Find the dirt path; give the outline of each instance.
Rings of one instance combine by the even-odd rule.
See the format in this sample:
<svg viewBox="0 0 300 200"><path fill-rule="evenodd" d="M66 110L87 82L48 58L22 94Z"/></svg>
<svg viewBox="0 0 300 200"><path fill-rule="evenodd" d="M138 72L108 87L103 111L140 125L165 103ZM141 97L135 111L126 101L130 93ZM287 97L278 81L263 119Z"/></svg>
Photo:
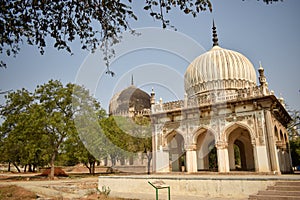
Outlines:
<svg viewBox="0 0 300 200"><path fill-rule="evenodd" d="M30 180L30 178L25 178L25 180L7 179L0 179L0 185L14 185L22 187L26 189L34 192L38 195L40 200L45 199L84 199L88 196L96 192L98 178L96 177L78 178L60 178L55 180L39 179L34 180Z"/></svg>

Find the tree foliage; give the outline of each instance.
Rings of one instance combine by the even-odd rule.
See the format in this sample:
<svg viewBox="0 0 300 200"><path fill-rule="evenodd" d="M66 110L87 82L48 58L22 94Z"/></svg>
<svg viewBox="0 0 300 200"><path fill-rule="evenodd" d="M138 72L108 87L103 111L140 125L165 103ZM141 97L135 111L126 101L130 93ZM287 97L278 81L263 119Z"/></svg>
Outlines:
<svg viewBox="0 0 300 200"><path fill-rule="evenodd" d="M24 89L9 93L6 97L6 103L1 110L1 114L4 121L1 126L1 151L6 155L1 158L1 161L13 163L15 166L22 165L42 166L48 164L52 165L51 176L54 177L54 164L59 153L68 148L74 150L69 146L76 143L75 147L80 147L81 152L84 153L83 146L78 136L74 121L74 117L79 114L73 108L73 102L80 102L86 94L85 98L90 100L89 104L99 109L99 105L94 98L90 97L87 90L79 86L72 84L67 84L65 87L61 82L51 80L47 83L37 87L33 94ZM81 93L73 91L76 88L80 88Z"/></svg>
<svg viewBox="0 0 300 200"><path fill-rule="evenodd" d="M3 152L2 161L13 163L16 167L19 165L27 166L25 165L33 166L33 169L38 166L41 166L47 163L47 152L49 148L47 141L47 136L43 135L42 123L44 118L45 118L45 114L39 105L35 102L32 94L26 90L22 89L15 92L9 93L6 97L6 106L2 107L1 113L5 121L2 123L1 130L1 137L2 143L1 148L1 152ZM37 137L40 140L36 140Z"/></svg>
<svg viewBox="0 0 300 200"><path fill-rule="evenodd" d="M3 154L0 161L11 163L19 169L18 166L29 166L30 170L47 165L51 165L51 177L54 177L54 166L57 161L65 165L73 165L79 163L83 163L90 171L90 173L94 173L96 163L103 159L110 158L113 167L117 161L123 161L127 158L133 157L135 153L140 152L145 153L148 159L148 166L149 170L152 156L152 145L150 119L143 117L127 118L115 116L106 117L107 115L100 105L93 97L89 95L89 91L80 86L72 84L63 85L60 81L50 80L48 83L38 86L33 93L24 89L6 94L6 102L1 109L1 114L4 121L0 128L1 134L0 141L1 145L0 149Z"/></svg>
<svg viewBox="0 0 300 200"><path fill-rule="evenodd" d="M109 153L113 166L117 160L120 160L134 156L134 154L140 152L145 154L147 158L148 162L148 171L150 174L150 167L152 156L152 135L150 123L150 119L148 117L140 116L132 117L115 116L111 116L100 121L101 128L103 129L103 132L108 139L109 145L105 145L109 148L108 155Z"/></svg>
<svg viewBox="0 0 300 200"><path fill-rule="evenodd" d="M296 138L290 141L290 145L291 155L293 167L300 166L300 138L298 138L300 137Z"/></svg>
<svg viewBox="0 0 300 200"><path fill-rule="evenodd" d="M289 112L289 113L292 119L288 127L290 147L290 150L292 161L293 166L300 166L300 131L299 133L300 127L300 111L294 110L290 111Z"/></svg>
<svg viewBox="0 0 300 200"><path fill-rule="evenodd" d="M109 64L109 60L115 52L109 47L119 41L120 33L127 30L132 30L130 26L129 19L138 20L131 6L132 0L123 1L119 0L56 0L30 0L26 1L12 0L8 1L4 0L0 0L0 53L5 53L9 56L18 54L21 44L25 43L36 46L43 55L47 44L47 38L52 38L54 42L53 47L59 50L63 49L71 53L71 44L75 39L79 39L81 43L81 48L93 51L100 45L104 51L107 67ZM156 20L161 21L163 29L170 26L170 21L165 17L171 9L177 8L186 14L196 17L198 13L207 10L212 11L212 5L211 0L145 0L144 10L148 12ZM279 0L262 0L267 3L271 3ZM5 68L6 64L2 61L0 61L0 66Z"/></svg>

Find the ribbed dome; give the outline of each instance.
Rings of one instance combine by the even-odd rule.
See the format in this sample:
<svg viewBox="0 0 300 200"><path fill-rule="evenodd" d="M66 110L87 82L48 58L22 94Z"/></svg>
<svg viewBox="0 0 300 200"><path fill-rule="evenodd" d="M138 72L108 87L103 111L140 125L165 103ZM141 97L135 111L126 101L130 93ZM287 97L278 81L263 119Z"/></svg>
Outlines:
<svg viewBox="0 0 300 200"><path fill-rule="evenodd" d="M245 56L240 53L230 50L224 49L216 45L212 49L196 58L188 67L185 73L185 90L188 96L200 95L210 91L217 90L233 90L252 87L256 85L256 75L254 67L251 63Z"/></svg>
<svg viewBox="0 0 300 200"><path fill-rule="evenodd" d="M127 113L129 110L129 108L134 108L134 111L137 112L143 111L145 109L150 109L151 105L150 104L150 97L147 93L140 89L136 87L132 85L118 93L113 96L110 102L109 109L109 113L112 114L116 114Z"/></svg>

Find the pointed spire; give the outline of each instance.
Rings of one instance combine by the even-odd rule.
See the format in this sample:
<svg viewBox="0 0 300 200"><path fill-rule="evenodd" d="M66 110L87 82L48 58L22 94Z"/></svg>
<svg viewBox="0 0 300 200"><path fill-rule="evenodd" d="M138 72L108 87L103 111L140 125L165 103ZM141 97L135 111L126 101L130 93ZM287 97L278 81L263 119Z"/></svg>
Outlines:
<svg viewBox="0 0 300 200"><path fill-rule="evenodd" d="M154 89L152 86L151 94L155 94Z"/></svg>
<svg viewBox="0 0 300 200"><path fill-rule="evenodd" d="M213 19L213 29L212 27L213 33L213 40L212 38L213 43L213 47L216 46L220 45L218 44L218 40L217 33L214 21Z"/></svg>
<svg viewBox="0 0 300 200"><path fill-rule="evenodd" d="M131 77L131 86L133 86L134 85L133 74Z"/></svg>
<svg viewBox="0 0 300 200"><path fill-rule="evenodd" d="M262 66L261 61L259 61L259 70L264 70Z"/></svg>

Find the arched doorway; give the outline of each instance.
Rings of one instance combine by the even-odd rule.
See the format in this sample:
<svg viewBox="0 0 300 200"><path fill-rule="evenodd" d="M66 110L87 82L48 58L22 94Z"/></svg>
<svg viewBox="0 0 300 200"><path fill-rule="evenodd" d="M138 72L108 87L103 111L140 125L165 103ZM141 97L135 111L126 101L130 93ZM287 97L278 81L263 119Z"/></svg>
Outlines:
<svg viewBox="0 0 300 200"><path fill-rule="evenodd" d="M282 130L280 130L280 140L277 144L277 153L279 164L280 170L282 174L291 172L291 164L290 160L288 139L287 134L282 132Z"/></svg>
<svg viewBox="0 0 300 200"><path fill-rule="evenodd" d="M217 147L216 149L215 144L212 145L214 146L210 146L209 149L211 149L208 156L209 156L209 170L212 171L218 171L218 164L217 151Z"/></svg>
<svg viewBox="0 0 300 200"><path fill-rule="evenodd" d="M215 147L215 139L214 134L206 129L201 129L197 131L196 147L197 161L197 170L200 171L205 171L216 170L217 168L217 155Z"/></svg>
<svg viewBox="0 0 300 200"><path fill-rule="evenodd" d="M237 170L242 171L251 171L255 170L254 162L253 147L252 143L251 142L251 137L249 132L246 128L238 127L234 129L228 134L228 150L229 160L230 170L233 171Z"/></svg>
<svg viewBox="0 0 300 200"><path fill-rule="evenodd" d="M274 133L276 142L280 140L278 133L278 130L276 126L274 128Z"/></svg>
<svg viewBox="0 0 300 200"><path fill-rule="evenodd" d="M186 164L186 156L184 146L184 139L182 135L174 131L175 132L170 133L167 140L168 141L169 155L170 171L176 172L183 171L184 171Z"/></svg>

